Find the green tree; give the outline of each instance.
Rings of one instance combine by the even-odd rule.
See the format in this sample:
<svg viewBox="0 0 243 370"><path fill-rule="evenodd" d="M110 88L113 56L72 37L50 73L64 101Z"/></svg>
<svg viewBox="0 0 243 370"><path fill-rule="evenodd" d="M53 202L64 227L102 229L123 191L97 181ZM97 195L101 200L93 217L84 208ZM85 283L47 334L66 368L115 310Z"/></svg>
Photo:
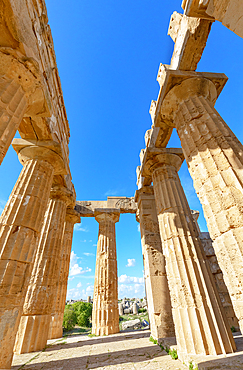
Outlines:
<svg viewBox="0 0 243 370"><path fill-rule="evenodd" d="M63 323L63 327L64 331L68 331L73 329L77 322L77 318L76 313L72 307L69 307L72 305L67 305L69 306L65 306L64 313Z"/></svg>
<svg viewBox="0 0 243 370"><path fill-rule="evenodd" d="M80 326L89 327L91 315L92 315L92 304L87 302L76 302L72 305L77 317L77 324Z"/></svg>

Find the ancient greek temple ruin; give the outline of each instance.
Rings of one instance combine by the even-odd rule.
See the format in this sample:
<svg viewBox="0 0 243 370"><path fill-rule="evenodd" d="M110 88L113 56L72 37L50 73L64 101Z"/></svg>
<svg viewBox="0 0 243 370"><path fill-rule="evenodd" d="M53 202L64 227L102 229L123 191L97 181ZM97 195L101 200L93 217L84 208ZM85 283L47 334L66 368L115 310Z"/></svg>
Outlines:
<svg viewBox="0 0 243 370"><path fill-rule="evenodd" d="M227 81L227 76L222 73L200 72L196 70L209 36L212 22L218 21L243 38L243 4L236 0L182 0L183 15L175 12L171 16L168 33L175 43L170 65L160 64L157 78L160 88L158 99L152 101L150 110L152 125L145 134L145 147L141 151L134 197L108 197L106 201L77 201L70 170L68 145L70 133L56 61L53 41L44 0L4 0L0 6L0 165L11 143L23 168L1 216L0 227L0 369L10 369L14 353L25 353L42 350L49 339L61 337L74 224L80 222L81 217L94 217L99 225L93 306L92 332L97 335L107 335L119 332L118 289L115 225L122 213L133 213L140 225L142 250L151 335L162 342L171 337L176 337L179 360L188 361L191 355L215 355L233 353L236 347L230 328L234 326L243 330L243 146L214 107L217 100ZM199 212L190 209L178 173L184 160L187 164L207 222L209 233L201 232L197 222ZM181 141L181 148L168 148L168 142L175 128ZM17 130L21 138L14 139ZM82 200L82 193L77 198Z"/></svg>

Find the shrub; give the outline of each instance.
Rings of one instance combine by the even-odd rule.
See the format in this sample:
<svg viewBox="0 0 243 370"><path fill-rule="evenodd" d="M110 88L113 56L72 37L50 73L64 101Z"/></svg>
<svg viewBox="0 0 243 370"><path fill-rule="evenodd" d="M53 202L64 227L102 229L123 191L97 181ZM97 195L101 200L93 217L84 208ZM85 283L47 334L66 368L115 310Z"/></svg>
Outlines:
<svg viewBox="0 0 243 370"><path fill-rule="evenodd" d="M139 308L138 311L138 313L143 313L148 311L144 308Z"/></svg>
<svg viewBox="0 0 243 370"><path fill-rule="evenodd" d="M64 331L69 331L73 329L76 324L77 320L77 317L75 311L73 309L66 306L64 311L63 326Z"/></svg>

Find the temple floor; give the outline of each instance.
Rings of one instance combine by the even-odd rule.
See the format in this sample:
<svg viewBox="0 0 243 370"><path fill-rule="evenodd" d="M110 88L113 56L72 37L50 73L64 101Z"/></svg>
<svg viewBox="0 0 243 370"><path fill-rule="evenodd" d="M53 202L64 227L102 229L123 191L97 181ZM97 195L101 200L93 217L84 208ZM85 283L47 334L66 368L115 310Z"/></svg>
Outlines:
<svg viewBox="0 0 243 370"><path fill-rule="evenodd" d="M179 370L188 369L188 364L187 366L178 360L173 360L165 351L161 351L160 347L154 344L149 341L150 333L149 329L144 331L123 332L109 336L97 337L89 337L85 334L71 336L71 337L48 341L48 347L43 351L19 355L15 355L11 369L16 370L20 369L27 370L37 369L41 370L59 370L66 369L70 370L79 369L115 369L119 370L126 369L142 369ZM198 370L229 369L243 369L243 337L239 332L234 334L237 347L237 352L233 354L229 355L194 357L198 365Z"/></svg>

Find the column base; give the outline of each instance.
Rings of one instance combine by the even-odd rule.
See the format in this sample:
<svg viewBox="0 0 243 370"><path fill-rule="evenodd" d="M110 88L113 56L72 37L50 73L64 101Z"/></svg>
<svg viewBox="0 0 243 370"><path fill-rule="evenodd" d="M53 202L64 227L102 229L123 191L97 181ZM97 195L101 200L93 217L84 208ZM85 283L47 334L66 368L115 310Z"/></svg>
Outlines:
<svg viewBox="0 0 243 370"><path fill-rule="evenodd" d="M175 333L174 324L173 320L172 315L168 315L168 311L164 311L160 310L162 311L157 313L153 313L149 316L152 316L150 320L150 326L151 334L155 339L168 338L175 337Z"/></svg>
<svg viewBox="0 0 243 370"><path fill-rule="evenodd" d="M92 334L94 334L98 336L101 336L115 334L120 332L119 325L118 326L116 325L117 326L112 326L100 327L92 328Z"/></svg>
<svg viewBox="0 0 243 370"><path fill-rule="evenodd" d="M50 327L49 328L48 339L53 339L62 338L63 334L63 313L57 313L51 317Z"/></svg>
<svg viewBox="0 0 243 370"><path fill-rule="evenodd" d="M10 308L6 307L0 309L0 349L1 347L0 354L0 369L11 369L11 365L13 356L13 350L16 334L21 317L22 309L18 308Z"/></svg>
<svg viewBox="0 0 243 370"><path fill-rule="evenodd" d="M21 319L16 339L14 351L15 353L19 354L32 352L44 349L46 345L48 337L49 326L51 321L51 315L37 315L33 316L22 316Z"/></svg>

